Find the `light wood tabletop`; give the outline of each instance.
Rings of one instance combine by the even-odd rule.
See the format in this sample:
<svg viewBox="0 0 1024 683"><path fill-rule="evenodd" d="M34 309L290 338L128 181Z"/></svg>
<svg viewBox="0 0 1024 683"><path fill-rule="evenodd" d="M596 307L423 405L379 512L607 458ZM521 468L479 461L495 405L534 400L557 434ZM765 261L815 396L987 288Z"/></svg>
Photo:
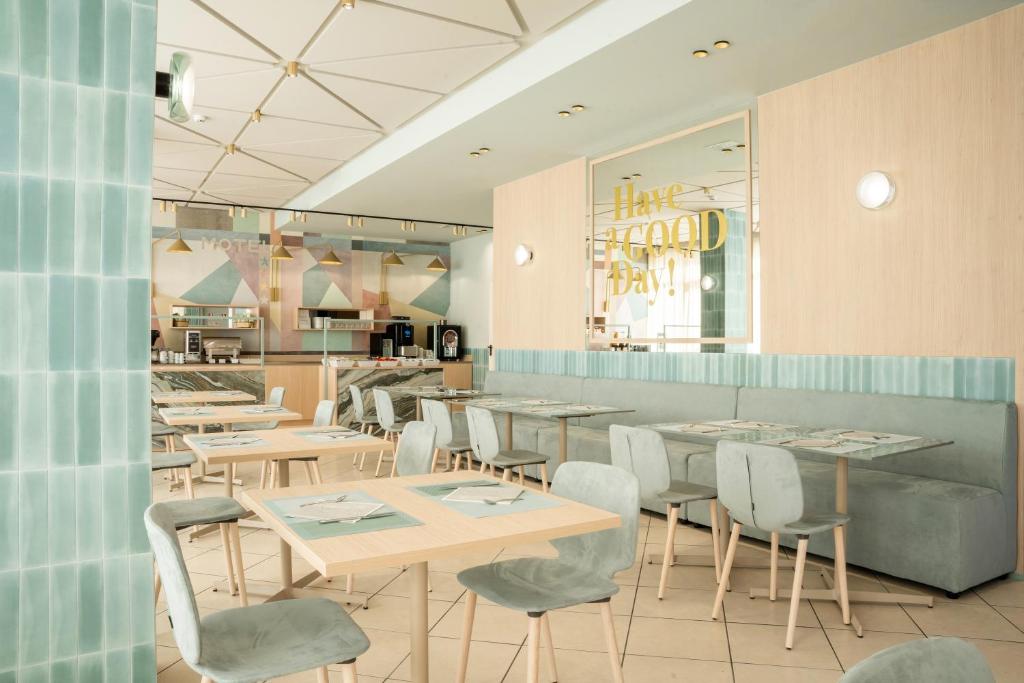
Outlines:
<svg viewBox="0 0 1024 683"><path fill-rule="evenodd" d="M412 683L427 683L428 677L427 630L427 565L429 561L548 540L619 527L622 519L614 513L533 490L530 494L556 499L561 505L546 509L536 509L489 517L471 517L453 509L438 500L421 494L410 487L481 479L478 472L449 472L434 474L273 489L250 489L243 492L243 502L281 537L281 598L289 597L291 588L305 586L318 576L335 577L349 573L409 565L412 579L411 640ZM420 525L306 540L294 531L267 502L277 499L307 496L330 496L355 491L362 492L420 521ZM291 560L293 548L317 571L293 583ZM287 486L288 476L285 470L282 484Z"/></svg>
<svg viewBox="0 0 1024 683"><path fill-rule="evenodd" d="M393 442L342 427L335 426L317 427L297 427L210 434L185 434L183 440L199 458L210 464L219 464L262 461L304 457L352 454L370 451L393 452ZM322 434L325 441L308 435ZM238 441L237 446L231 444L231 440Z"/></svg>
<svg viewBox="0 0 1024 683"><path fill-rule="evenodd" d="M221 403L232 403L253 402L257 400L256 396L242 391L225 390L219 391L179 391L153 392L152 399L155 403L163 405Z"/></svg>
<svg viewBox="0 0 1024 683"><path fill-rule="evenodd" d="M293 421L305 419L301 414L282 408L272 412L254 412L254 409L266 409L272 407L263 405L243 406L235 405L225 406L179 407L160 408L159 412L161 419L167 424L173 426L193 425L202 426L213 424L232 424L248 422L257 423L284 421Z"/></svg>

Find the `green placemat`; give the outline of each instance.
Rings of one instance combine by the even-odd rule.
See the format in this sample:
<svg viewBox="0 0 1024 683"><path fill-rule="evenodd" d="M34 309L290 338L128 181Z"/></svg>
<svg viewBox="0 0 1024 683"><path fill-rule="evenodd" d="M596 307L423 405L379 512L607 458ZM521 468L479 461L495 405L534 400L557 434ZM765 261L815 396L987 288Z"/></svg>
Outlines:
<svg viewBox="0 0 1024 683"><path fill-rule="evenodd" d="M357 490L346 494L346 502L378 503L384 505L375 514L383 512L397 512L392 516L362 520L355 523L338 523L322 524L314 520L295 519L287 517L298 509L304 503L333 498L331 494L285 498L267 501L268 507L278 518L305 540L312 540L421 525L423 522L384 503L378 499Z"/></svg>
<svg viewBox="0 0 1024 683"><path fill-rule="evenodd" d="M451 487L457 483L461 485L469 485L495 481L491 479L479 479L424 486L411 486L410 489L417 492L469 517L484 518L553 508L563 506L562 502L552 499L529 490L525 491L519 499L509 504L489 505L485 504L448 501L442 499L456 489Z"/></svg>

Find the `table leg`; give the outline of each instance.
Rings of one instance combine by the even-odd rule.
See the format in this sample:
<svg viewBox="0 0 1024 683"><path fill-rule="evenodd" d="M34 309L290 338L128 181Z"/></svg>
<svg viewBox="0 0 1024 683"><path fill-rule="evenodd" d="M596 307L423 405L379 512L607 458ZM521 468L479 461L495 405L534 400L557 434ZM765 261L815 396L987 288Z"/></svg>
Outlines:
<svg viewBox="0 0 1024 683"><path fill-rule="evenodd" d="M429 683L428 623L428 566L426 562L420 562L410 565L412 585L410 618L411 660L411 678L413 683Z"/></svg>
<svg viewBox="0 0 1024 683"><path fill-rule="evenodd" d="M422 418L422 398L417 395L416 399L416 420L421 422Z"/></svg>
<svg viewBox="0 0 1024 683"><path fill-rule="evenodd" d="M293 582L292 571L292 553L291 546L282 538L280 541L280 582L282 589L287 589L291 588ZM290 482L289 461L286 459L280 459L278 466L278 486L283 488L289 486Z"/></svg>
<svg viewBox="0 0 1024 683"><path fill-rule="evenodd" d="M203 481L207 475L207 466L205 460L200 460L199 467L199 471L200 481ZM205 434L205 425L201 424L197 425L198 434Z"/></svg>
<svg viewBox="0 0 1024 683"><path fill-rule="evenodd" d="M505 446L506 450L513 450L513 438L512 434L513 426L513 413L505 413Z"/></svg>
<svg viewBox="0 0 1024 683"><path fill-rule="evenodd" d="M560 463L563 464L567 462L567 430L568 422L567 418L559 418L559 453Z"/></svg>

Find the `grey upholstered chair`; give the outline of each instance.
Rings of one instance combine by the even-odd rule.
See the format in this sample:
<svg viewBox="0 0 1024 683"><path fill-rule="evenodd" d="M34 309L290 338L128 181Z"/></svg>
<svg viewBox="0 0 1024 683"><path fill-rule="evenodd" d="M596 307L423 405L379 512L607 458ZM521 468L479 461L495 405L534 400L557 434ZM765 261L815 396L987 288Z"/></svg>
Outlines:
<svg viewBox="0 0 1024 683"><path fill-rule="evenodd" d="M174 427L161 423L154 423L151 428L151 437L162 437L164 442L164 452L153 451L151 455L151 471L169 471L171 480L170 485L170 491L176 487L175 482L180 480L185 489L188 499L195 498L191 473L191 465L198 460L191 451L176 452L175 438L177 433Z"/></svg>
<svg viewBox="0 0 1024 683"><path fill-rule="evenodd" d="M371 434L380 427L376 416L367 415L365 408L361 389L356 384L350 384L348 388L353 410L354 417L352 422L358 423L361 433ZM353 454L353 467L359 459L359 470L362 471L365 460L365 452Z"/></svg>
<svg viewBox="0 0 1024 683"><path fill-rule="evenodd" d="M670 567L675 563L674 539L678 524L679 511L682 505L705 500L709 502L712 540L716 580L721 581L721 549L719 527L719 514L716 488L693 483L672 480L668 455L662 436L653 430L619 425L610 425L609 432L612 464L634 474L639 480L642 500L657 500L665 505L668 526L658 593L659 600L664 598Z"/></svg>
<svg viewBox="0 0 1024 683"><path fill-rule="evenodd" d="M519 558L496 562L467 569L457 575L458 581L468 589L456 682L463 683L465 679L476 604L478 595L500 606L527 613L529 620L527 660L528 666L527 681L538 681L539 654L542 629L547 643L547 653L552 681L557 679L553 643L546 613L553 610L589 603L599 603L602 614L605 638L614 680L619 683L623 680L609 599L620 591L613 578L616 573L630 568L635 562L640 504L640 486L635 476L618 468L592 462L570 462L558 467L551 489L553 494L613 512L621 516L622 525L618 528L559 539L551 541L559 553L558 558Z"/></svg>
<svg viewBox="0 0 1024 683"><path fill-rule="evenodd" d="M428 474L432 472L436 435L437 431L435 425L420 421L412 421L405 424L395 456L392 476L398 475L403 476L423 474Z"/></svg>
<svg viewBox="0 0 1024 683"><path fill-rule="evenodd" d="M397 420L395 414L394 407L390 393L386 390L374 388L373 394L378 422L384 433L385 440L394 441L398 440L404 426L404 422ZM375 476L380 476L380 471L383 460L384 451L380 451L378 458Z"/></svg>
<svg viewBox="0 0 1024 683"><path fill-rule="evenodd" d="M336 402L327 398L318 402L312 423L312 427L326 427L331 425L334 420ZM316 455L291 459L304 464L309 484L319 484L323 483L322 475L319 468L319 459ZM278 461L273 461L269 485L272 489L276 485Z"/></svg>
<svg viewBox="0 0 1024 683"><path fill-rule="evenodd" d="M275 420L266 422L255 422L237 423L229 427L234 432L275 429L279 426L279 421ZM282 407L285 394L285 387L278 386L272 388L265 405ZM260 466L259 487L262 488L265 486L270 468L268 461L262 461ZM229 468L231 477L234 478L235 466L233 463Z"/></svg>
<svg viewBox="0 0 1024 683"><path fill-rule="evenodd" d="M794 455L787 450L772 446L723 440L718 442L716 454L716 473L719 498L734 518L723 571L712 614L713 619L719 618L729 576L734 559L742 527L748 526L765 532L796 535L798 542L785 647L792 650L809 538L811 534L832 531L835 539L835 574L844 624L850 624L850 613L846 569L844 528L850 516L836 513L809 514L805 509L801 478ZM776 593L777 560L773 553L772 562L770 596Z"/></svg>
<svg viewBox="0 0 1024 683"><path fill-rule="evenodd" d="M170 521L175 531L192 526L215 524L219 526L224 554L227 580L230 594L238 595L241 606L248 606L247 591L238 528L238 519L246 513L246 509L233 498L222 496L214 496L195 499L172 501L157 504ZM162 571L158 566L155 571L154 600L159 601Z"/></svg>
<svg viewBox="0 0 1024 683"><path fill-rule="evenodd" d="M463 439L455 437L451 415L448 408L443 402L423 398L421 402L423 419L437 427L436 447L433 456L433 465L431 471L436 467L439 452L444 451L449 462L452 456L456 457L455 469L457 469L461 458L464 454L472 452L472 447L468 438Z"/></svg>
<svg viewBox="0 0 1024 683"><path fill-rule="evenodd" d="M494 476L496 467L503 468L503 480L511 481L513 468L519 467L519 482L524 484L525 478L524 469L526 465L539 465L542 487L545 492L548 490L547 457L540 453L524 450L501 450L498 432L491 412L483 408L466 405L466 411L471 443L475 455L481 462L481 473L488 467Z"/></svg>
<svg viewBox="0 0 1024 683"><path fill-rule="evenodd" d="M356 683L355 660L369 648L368 638L338 604L330 600L317 598L277 601L254 606L223 610L200 619L193 591L175 531L175 518L167 503L156 503L145 511L145 525L165 587L174 636L182 657L191 668L203 676L202 683L253 683L309 670L316 669L321 683L328 681L328 664L344 663L343 680L347 683Z"/></svg>
<svg viewBox="0 0 1024 683"><path fill-rule="evenodd" d="M995 683L994 676L984 656L975 646L955 638L941 637L917 640L893 646L878 652L854 666L841 678L839 683Z"/></svg>

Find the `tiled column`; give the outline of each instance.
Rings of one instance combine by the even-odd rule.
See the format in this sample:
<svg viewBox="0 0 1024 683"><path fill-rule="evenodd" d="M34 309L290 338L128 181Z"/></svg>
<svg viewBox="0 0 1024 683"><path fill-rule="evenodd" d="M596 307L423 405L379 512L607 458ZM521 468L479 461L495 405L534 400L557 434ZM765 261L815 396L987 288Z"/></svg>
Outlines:
<svg viewBox="0 0 1024 683"><path fill-rule="evenodd" d="M149 469L148 350L150 261L150 194L156 13L154 0L0 0L0 682L151 681L155 679L151 560L141 516L150 499Z"/></svg>

